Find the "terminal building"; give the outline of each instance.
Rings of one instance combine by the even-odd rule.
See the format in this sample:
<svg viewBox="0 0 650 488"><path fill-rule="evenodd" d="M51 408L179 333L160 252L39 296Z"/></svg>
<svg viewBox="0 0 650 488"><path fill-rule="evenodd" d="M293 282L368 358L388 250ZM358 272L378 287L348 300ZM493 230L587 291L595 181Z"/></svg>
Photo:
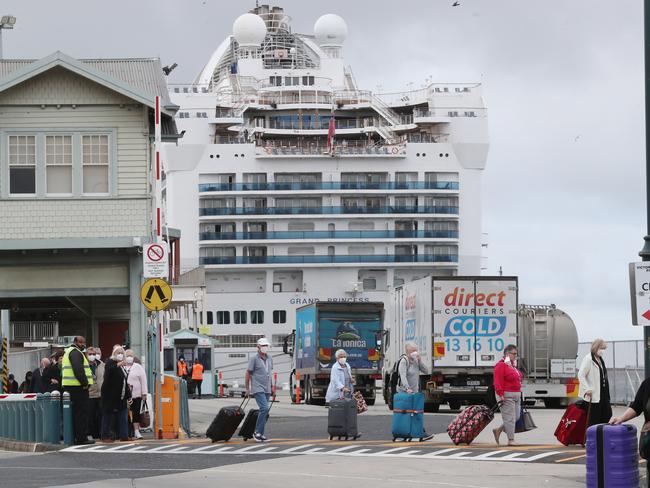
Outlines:
<svg viewBox="0 0 650 488"><path fill-rule="evenodd" d="M166 148L164 195L169 225L181 230L183 280L205 287L204 325L217 340L216 368L242 363L258 337L267 336L276 347L293 328L296 307L319 300L386 302L390 287L427 275L479 275L481 266L481 176L488 154L487 112L478 83L425 83L420 89L394 93L374 93L358 84L344 57L345 49L368 49L365 45L346 46L347 24L340 16L328 14L316 19L312 34L299 34L292 31L290 18L281 7L259 6L235 19L231 35L221 42L191 85L169 85L171 100L180 107L174 118L179 129L186 133L178 145Z"/></svg>

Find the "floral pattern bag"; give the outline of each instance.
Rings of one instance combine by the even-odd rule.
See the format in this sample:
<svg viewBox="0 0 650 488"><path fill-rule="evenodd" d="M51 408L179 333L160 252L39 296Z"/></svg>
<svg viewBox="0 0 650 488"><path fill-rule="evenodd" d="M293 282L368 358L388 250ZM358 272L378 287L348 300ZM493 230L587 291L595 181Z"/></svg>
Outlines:
<svg viewBox="0 0 650 488"><path fill-rule="evenodd" d="M367 411L368 407L366 402L361 392L358 391L354 392L353 397L355 400L357 404L357 413L360 414Z"/></svg>

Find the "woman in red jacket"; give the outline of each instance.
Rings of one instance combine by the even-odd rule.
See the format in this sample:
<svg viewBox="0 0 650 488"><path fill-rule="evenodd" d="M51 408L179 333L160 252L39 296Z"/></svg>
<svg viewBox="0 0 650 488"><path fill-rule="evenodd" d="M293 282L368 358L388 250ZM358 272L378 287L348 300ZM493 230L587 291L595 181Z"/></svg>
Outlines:
<svg viewBox="0 0 650 488"><path fill-rule="evenodd" d="M497 444L499 444L500 435L505 431L508 438L508 446L514 446L518 444L514 442L515 425L520 415L521 409L521 384L522 374L517 368L517 347L511 344L506 347L504 353L504 357L495 365L494 372L494 384L497 401L502 402L500 407L503 423L500 427L492 430Z"/></svg>

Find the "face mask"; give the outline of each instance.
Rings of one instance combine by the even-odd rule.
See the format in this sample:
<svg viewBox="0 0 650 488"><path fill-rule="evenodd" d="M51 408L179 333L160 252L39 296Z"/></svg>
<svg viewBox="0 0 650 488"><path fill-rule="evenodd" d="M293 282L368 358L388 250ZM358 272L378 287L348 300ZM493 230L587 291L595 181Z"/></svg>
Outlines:
<svg viewBox="0 0 650 488"><path fill-rule="evenodd" d="M346 364L346 357L342 357L338 359L339 364L343 366L344 365Z"/></svg>
<svg viewBox="0 0 650 488"><path fill-rule="evenodd" d="M410 356L412 359L416 359L418 357L418 353L419 352L415 351L411 353L410 352Z"/></svg>
<svg viewBox="0 0 650 488"><path fill-rule="evenodd" d="M265 354L268 352L269 346L261 346L260 348L260 352L261 352Z"/></svg>
<svg viewBox="0 0 650 488"><path fill-rule="evenodd" d="M597 355L600 356L602 356L604 354L605 350L606 349L600 349L597 351Z"/></svg>
<svg viewBox="0 0 650 488"><path fill-rule="evenodd" d="M126 360L127 364L133 364L134 360L134 358L132 357L127 357Z"/></svg>
<svg viewBox="0 0 650 488"><path fill-rule="evenodd" d="M124 355L120 353L115 356L115 359L119 362L120 362L124 359Z"/></svg>
<svg viewBox="0 0 650 488"><path fill-rule="evenodd" d="M88 356L88 360L92 362L94 362L96 358L97 357L93 354L92 354Z"/></svg>

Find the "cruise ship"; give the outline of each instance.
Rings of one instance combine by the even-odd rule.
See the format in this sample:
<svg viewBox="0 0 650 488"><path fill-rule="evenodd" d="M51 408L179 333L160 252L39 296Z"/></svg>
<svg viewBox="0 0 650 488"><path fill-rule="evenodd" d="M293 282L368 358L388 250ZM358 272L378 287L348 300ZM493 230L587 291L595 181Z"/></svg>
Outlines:
<svg viewBox="0 0 650 488"><path fill-rule="evenodd" d="M488 154L487 112L479 83L435 83L428 79L420 89L378 94L359 86L344 57L348 28L344 19L332 13L316 18L312 34L294 33L290 18L281 7L260 5L234 20L231 34L218 46L193 83L169 86L171 100L180 106L175 122L184 135L178 145L165 148L164 194L167 225L181 230L182 281L205 286L203 329L216 338L215 368L227 371L227 365L243 364L259 336L267 336L278 350L284 337L294 329L296 307L316 301L386 301L391 287L428 275L479 275L481 266L481 176ZM368 49L360 44L346 49Z"/></svg>

